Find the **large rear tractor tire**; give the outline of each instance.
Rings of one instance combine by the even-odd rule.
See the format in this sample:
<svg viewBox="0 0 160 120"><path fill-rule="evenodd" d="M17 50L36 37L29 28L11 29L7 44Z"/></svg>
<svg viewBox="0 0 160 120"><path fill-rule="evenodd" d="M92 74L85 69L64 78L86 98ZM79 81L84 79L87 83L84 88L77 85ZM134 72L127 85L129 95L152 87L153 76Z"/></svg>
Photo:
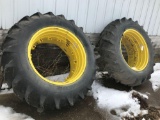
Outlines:
<svg viewBox="0 0 160 120"><path fill-rule="evenodd" d="M27 16L23 18L10 29L6 38L2 46L3 55L2 56L2 66L5 80L9 87L13 87L14 92L20 99L24 100L29 104L37 108L50 109L59 109L69 105L73 106L79 98L85 99L84 98L94 79L95 73L95 60L93 50L89 41L86 37L82 30L76 26L73 20L66 20L63 15L55 16L50 12L45 14L37 13L31 16ZM51 80L40 74L34 65L32 59L32 55L31 51L35 49L39 44L52 44L58 46L67 56L69 60L70 65L70 69L68 77L63 81L57 81Z"/></svg>
<svg viewBox="0 0 160 120"><path fill-rule="evenodd" d="M131 19L122 18L114 21L109 24L103 31L100 36L99 48L100 60L99 58L100 63L102 63L100 66L102 70L107 71L108 71L109 75L117 81L129 86L137 86L150 79L151 75L153 71L154 59L154 54L153 49L150 38L149 37L142 27L137 23L139 22L135 22Z"/></svg>

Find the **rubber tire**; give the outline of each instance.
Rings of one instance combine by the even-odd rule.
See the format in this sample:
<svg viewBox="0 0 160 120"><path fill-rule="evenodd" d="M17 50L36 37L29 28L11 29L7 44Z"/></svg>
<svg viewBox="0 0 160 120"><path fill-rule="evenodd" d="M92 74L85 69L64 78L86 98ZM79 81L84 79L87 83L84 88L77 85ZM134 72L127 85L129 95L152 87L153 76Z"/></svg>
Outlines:
<svg viewBox="0 0 160 120"><path fill-rule="evenodd" d="M55 108L59 109L69 105L73 106L76 101L80 98L84 99L84 97L89 89L91 89L91 85L94 79L95 73L95 60L93 50L89 41L81 29L76 26L73 20L66 20L63 15L55 16L50 12L45 14L36 13L29 17L27 16L23 18L10 29L6 38L2 46L3 53L2 58L2 66L5 79L9 87L13 87L14 92L20 99L24 100L29 104L37 108L50 109L55 109ZM85 50L87 58L87 63L85 71L81 77L75 82L71 84L64 86L60 86L51 84L43 80L34 72L29 63L27 52L28 46L30 39L35 32L43 28L50 26L58 26L66 29L70 31L79 38Z"/></svg>
<svg viewBox="0 0 160 120"><path fill-rule="evenodd" d="M98 50L101 57L99 58L98 62L100 69L104 71L108 71L109 75L116 80L116 81L129 86L137 86L150 79L151 75L152 72L153 74L154 58L154 54L153 49L150 38L149 37L142 27L139 25L137 21L135 22L130 18L131 19L121 18L123 19L118 19L114 21L107 25L100 35L99 48L99 50ZM146 68L142 71L135 71L130 68L125 61L121 53L120 46L120 42L122 35L125 30L129 29L131 28L137 30L144 38L147 44L149 52L149 61Z"/></svg>

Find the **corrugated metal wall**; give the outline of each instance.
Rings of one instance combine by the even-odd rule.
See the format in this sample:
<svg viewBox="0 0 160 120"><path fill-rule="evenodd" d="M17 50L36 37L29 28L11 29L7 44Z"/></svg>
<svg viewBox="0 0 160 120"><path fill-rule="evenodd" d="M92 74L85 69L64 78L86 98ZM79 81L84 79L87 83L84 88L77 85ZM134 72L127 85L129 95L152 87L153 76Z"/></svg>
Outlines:
<svg viewBox="0 0 160 120"><path fill-rule="evenodd" d="M26 15L31 15L36 12L38 11L44 13L51 11L56 15L60 14L64 14L67 19L71 19L75 20L77 25L82 27L84 28L84 32L89 33L100 33L107 24L112 21L119 18L125 17L129 18L133 18L134 20L138 20L139 24L144 26L144 29L149 32L150 35L160 35L160 0L0 0L0 26L4 29L8 29L15 23L20 19Z"/></svg>

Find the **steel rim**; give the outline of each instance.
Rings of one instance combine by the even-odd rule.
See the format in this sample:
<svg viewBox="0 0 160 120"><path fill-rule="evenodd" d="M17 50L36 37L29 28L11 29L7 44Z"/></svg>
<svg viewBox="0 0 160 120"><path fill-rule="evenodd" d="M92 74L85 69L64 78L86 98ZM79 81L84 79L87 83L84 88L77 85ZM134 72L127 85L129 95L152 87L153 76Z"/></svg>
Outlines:
<svg viewBox="0 0 160 120"><path fill-rule="evenodd" d="M78 38L72 33L70 31L60 27L48 27L41 29L34 34L31 38L28 45L28 56L29 62L32 68L37 75L43 80L51 84L58 85L62 86L74 83L75 82L81 77L85 70L86 66L86 54L82 44ZM39 44L43 44L44 43L54 44L56 45L62 49L68 57L70 62L70 71L69 75L65 80L64 82L60 82L52 80L47 79L40 74L36 69L34 65L33 66L31 50L34 50L37 45Z"/></svg>
<svg viewBox="0 0 160 120"><path fill-rule="evenodd" d="M149 59L149 54L147 45L145 39L143 37L137 30L133 29L128 29L123 33L120 44L121 54L123 50L122 51L122 47L123 45L126 50L127 56L128 56L128 60L126 60L124 59L128 66L133 70L137 71L141 71L145 69L148 63ZM124 57L122 53L123 59Z"/></svg>

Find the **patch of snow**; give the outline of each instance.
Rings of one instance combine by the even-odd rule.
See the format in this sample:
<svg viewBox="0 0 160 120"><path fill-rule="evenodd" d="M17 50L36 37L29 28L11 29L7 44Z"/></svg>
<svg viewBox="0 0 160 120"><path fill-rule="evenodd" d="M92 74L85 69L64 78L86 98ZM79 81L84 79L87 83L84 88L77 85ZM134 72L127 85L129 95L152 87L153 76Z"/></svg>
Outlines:
<svg viewBox="0 0 160 120"><path fill-rule="evenodd" d="M104 74L105 75L109 73L106 71L98 71L100 72L96 72L96 78L102 78Z"/></svg>
<svg viewBox="0 0 160 120"><path fill-rule="evenodd" d="M133 93L133 92L138 93L141 97L145 99L149 99L147 91L145 94L143 94L134 90L130 91Z"/></svg>
<svg viewBox="0 0 160 120"><path fill-rule="evenodd" d="M148 110L143 110L142 113L142 115L144 115L148 114Z"/></svg>
<svg viewBox="0 0 160 120"><path fill-rule="evenodd" d="M67 77L68 77L69 73L66 73L64 74L52 76L47 76L46 78L50 80L55 81L64 82Z"/></svg>
<svg viewBox="0 0 160 120"><path fill-rule="evenodd" d="M152 83L152 87L155 92L160 88L160 63L156 63L154 67L154 73L151 74L151 77L150 82Z"/></svg>
<svg viewBox="0 0 160 120"><path fill-rule="evenodd" d="M13 109L9 107L5 107L0 105L0 120L35 120L29 116L28 116L24 114L17 113L14 111L13 110Z"/></svg>
<svg viewBox="0 0 160 120"><path fill-rule="evenodd" d="M1 90L0 93L0 95L6 94L10 94L13 93L13 89L8 90L10 89L4 89L6 90Z"/></svg>
<svg viewBox="0 0 160 120"><path fill-rule="evenodd" d="M8 89L7 90L8 86L6 83L2 84L2 89L5 89L0 91L0 95L5 94L9 94L13 93L13 89Z"/></svg>
<svg viewBox="0 0 160 120"><path fill-rule="evenodd" d="M2 89L7 89L8 87L9 86L5 83L3 84L2 85Z"/></svg>
<svg viewBox="0 0 160 120"><path fill-rule="evenodd" d="M133 70L137 70L137 68L136 67L132 67Z"/></svg>
<svg viewBox="0 0 160 120"><path fill-rule="evenodd" d="M154 70L155 71L160 70L160 63L155 63Z"/></svg>
<svg viewBox="0 0 160 120"><path fill-rule="evenodd" d="M66 74L62 74L53 76L47 76L46 78L50 80L55 81L64 82L65 80L69 75L69 73L64 73ZM103 75L109 73L106 71L102 71L104 72L96 72L96 78L102 78Z"/></svg>
<svg viewBox="0 0 160 120"><path fill-rule="evenodd" d="M138 116L140 114L142 115L147 113L148 111L144 110L146 111L140 109L140 105L138 99L132 97L132 93L136 91L125 92L127 91L121 91L105 87L104 87L99 83L95 81L94 82L92 86L93 97L96 99L98 107L106 110L110 113L112 111L114 111L115 112L117 116L122 117L129 117ZM146 98L148 98L148 96L141 94L139 95L143 95Z"/></svg>

